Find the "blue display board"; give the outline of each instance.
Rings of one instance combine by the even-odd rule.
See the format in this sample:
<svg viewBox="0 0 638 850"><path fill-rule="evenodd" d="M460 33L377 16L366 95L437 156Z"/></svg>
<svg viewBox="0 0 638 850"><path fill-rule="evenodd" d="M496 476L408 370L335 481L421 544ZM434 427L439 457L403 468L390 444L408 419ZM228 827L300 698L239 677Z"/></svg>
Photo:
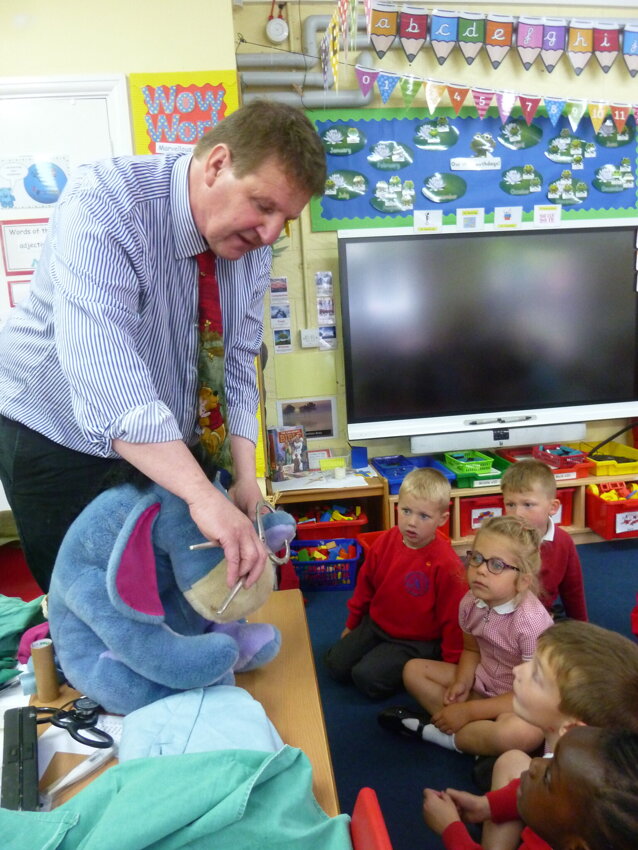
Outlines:
<svg viewBox="0 0 638 850"><path fill-rule="evenodd" d="M486 222L494 221L494 209L509 206L521 209L521 221L533 221L534 207L540 204L561 205L562 220L574 224L586 220L638 218L636 129L633 115L620 133L609 115L596 133L588 115L573 130L567 117L560 117L554 126L546 115L538 114L529 125L516 109L504 125L496 109L479 118L474 109L463 109L458 116L450 109L437 109L433 117L426 109L369 109L352 112L345 118L342 111L309 112L323 141L329 164L325 195L311 204L313 230L411 226L417 210L442 210L444 224L455 224L458 208L483 208Z"/></svg>

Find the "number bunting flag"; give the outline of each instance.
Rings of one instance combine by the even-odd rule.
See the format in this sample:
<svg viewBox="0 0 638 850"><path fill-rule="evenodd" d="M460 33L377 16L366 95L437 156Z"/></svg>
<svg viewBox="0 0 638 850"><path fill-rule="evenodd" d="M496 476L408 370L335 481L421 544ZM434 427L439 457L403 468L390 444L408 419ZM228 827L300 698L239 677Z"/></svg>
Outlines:
<svg viewBox="0 0 638 850"><path fill-rule="evenodd" d="M472 89L472 95L474 103L480 118L483 119L492 102L494 96L494 92L480 89Z"/></svg>
<svg viewBox="0 0 638 850"><path fill-rule="evenodd" d="M380 72L377 78L377 86L383 103L386 103L400 79L398 75Z"/></svg>
<svg viewBox="0 0 638 850"><path fill-rule="evenodd" d="M402 76L399 83L405 106L409 107L412 103L416 95L419 91L423 83L423 80L419 78L407 76Z"/></svg>
<svg viewBox="0 0 638 850"><path fill-rule="evenodd" d="M440 84L427 80L425 88L425 96L430 114L433 114L439 103L446 88L444 84Z"/></svg>
<svg viewBox="0 0 638 850"><path fill-rule="evenodd" d="M566 106L568 119L573 131L575 132L587 108L587 105L585 101L577 100L568 100Z"/></svg>
<svg viewBox="0 0 638 850"><path fill-rule="evenodd" d="M559 119L563 113L566 101L564 99L560 99L544 97L544 104L552 126L556 126Z"/></svg>
<svg viewBox="0 0 638 850"><path fill-rule="evenodd" d="M447 90L449 99L456 114L458 115L461 108L466 99L469 92L469 88L450 85L448 85Z"/></svg>
<svg viewBox="0 0 638 850"><path fill-rule="evenodd" d="M592 102L588 104L588 111L595 133L598 133L606 116L608 109L607 104L596 102Z"/></svg>
<svg viewBox="0 0 638 850"><path fill-rule="evenodd" d="M364 96L368 95L372 89L376 81L379 74L379 71L361 67L362 66L355 66L355 73L360 90Z"/></svg>
<svg viewBox="0 0 638 850"><path fill-rule="evenodd" d="M516 101L516 96L513 92L509 92L496 92L496 101L502 124L505 125L509 118Z"/></svg>
<svg viewBox="0 0 638 850"><path fill-rule="evenodd" d="M542 97L532 97L524 95L519 95L519 101L523 115L528 125L530 125L538 109Z"/></svg>
<svg viewBox="0 0 638 850"><path fill-rule="evenodd" d="M610 104L610 112L618 133L622 133L625 127L630 112L630 108L628 105Z"/></svg>

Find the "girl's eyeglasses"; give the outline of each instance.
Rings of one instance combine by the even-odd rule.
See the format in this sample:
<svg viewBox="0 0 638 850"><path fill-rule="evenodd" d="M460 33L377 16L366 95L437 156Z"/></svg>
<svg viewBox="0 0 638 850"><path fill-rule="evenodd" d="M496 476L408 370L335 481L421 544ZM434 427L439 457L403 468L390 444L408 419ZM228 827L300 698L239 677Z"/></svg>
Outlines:
<svg viewBox="0 0 638 850"><path fill-rule="evenodd" d="M519 568L509 564L498 558L485 558L480 552L473 550L467 550L464 560L465 567L479 567L484 562L489 572L495 575L501 575L506 568L514 571L521 572Z"/></svg>

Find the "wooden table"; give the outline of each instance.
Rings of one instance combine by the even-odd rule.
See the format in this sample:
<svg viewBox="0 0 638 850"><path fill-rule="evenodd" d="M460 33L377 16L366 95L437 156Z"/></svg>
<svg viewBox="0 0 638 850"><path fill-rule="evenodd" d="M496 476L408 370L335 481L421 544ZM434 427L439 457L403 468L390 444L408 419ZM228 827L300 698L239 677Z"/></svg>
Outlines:
<svg viewBox="0 0 638 850"><path fill-rule="evenodd" d="M252 622L274 623L282 632L282 646L279 655L265 667L237 675L237 684L248 691L260 702L285 743L303 750L310 760L313 770L313 789L317 800L326 813L332 816L339 814L339 806L313 656L302 594L298 589L273 592L263 607L248 618Z"/></svg>
<svg viewBox="0 0 638 850"><path fill-rule="evenodd" d="M282 646L279 655L266 667L237 675L237 685L245 689L262 704L269 718L285 743L303 750L311 762L313 773L313 789L317 801L328 815L333 816L340 812L330 753L302 595L299 590L283 590L272 593L263 607L248 618L252 622L262 622L275 624L282 632ZM57 752L41 781L41 788L63 775L83 759L79 756ZM56 802L58 806L96 777L96 773L61 794ZM53 705L61 705L78 694L65 686ZM104 769L117 761L113 760Z"/></svg>

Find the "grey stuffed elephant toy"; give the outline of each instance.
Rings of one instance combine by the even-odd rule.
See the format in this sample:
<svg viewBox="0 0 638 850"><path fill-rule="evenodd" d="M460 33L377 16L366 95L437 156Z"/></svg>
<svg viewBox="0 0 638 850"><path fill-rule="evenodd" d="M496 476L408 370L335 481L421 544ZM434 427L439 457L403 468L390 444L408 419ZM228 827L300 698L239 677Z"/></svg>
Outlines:
<svg viewBox="0 0 638 850"><path fill-rule="evenodd" d="M50 630L58 660L70 684L102 705L106 711L124 714L179 691L212 685L234 683L234 674L261 666L276 656L280 646L280 633L272 624L248 624L240 619L261 606L274 586L274 569L270 559L260 580L249 590L241 589L222 615L217 614L228 594L225 559L221 547L191 549L190 545L206 542L191 518L185 502L155 484L142 489L125 483L103 493L90 503L73 523L63 541L54 567L48 600ZM278 552L295 535L295 520L284 511L274 511L262 516L266 547Z"/></svg>

